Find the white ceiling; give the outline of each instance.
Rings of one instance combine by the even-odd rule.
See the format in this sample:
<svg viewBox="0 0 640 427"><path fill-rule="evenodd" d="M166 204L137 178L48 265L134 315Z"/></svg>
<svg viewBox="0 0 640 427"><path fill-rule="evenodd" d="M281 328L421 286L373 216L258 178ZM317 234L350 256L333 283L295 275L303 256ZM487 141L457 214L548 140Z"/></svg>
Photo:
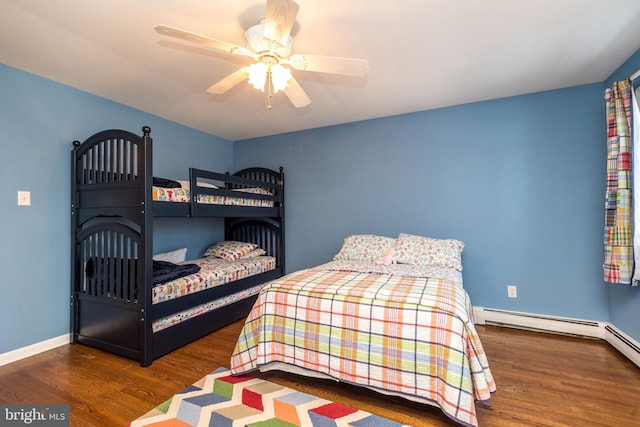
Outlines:
<svg viewBox="0 0 640 427"><path fill-rule="evenodd" d="M207 87L249 62L248 58L226 55L206 47L157 34L152 28L161 23L242 45L244 32L264 15L265 0L0 0L0 62L230 140L238 140L509 96L603 81L640 47L640 0L296 0L301 6L293 29L294 53L362 58L369 62L370 70L365 79L299 71L293 73L313 102L307 107L295 110L282 93L274 94L272 110L266 109L265 95L245 83L222 95L209 95Z"/></svg>

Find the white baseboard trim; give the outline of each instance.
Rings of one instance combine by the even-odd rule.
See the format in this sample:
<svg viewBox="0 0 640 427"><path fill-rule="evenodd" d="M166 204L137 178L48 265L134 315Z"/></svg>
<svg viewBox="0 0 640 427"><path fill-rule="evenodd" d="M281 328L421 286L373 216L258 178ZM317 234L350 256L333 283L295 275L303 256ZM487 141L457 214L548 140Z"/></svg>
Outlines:
<svg viewBox="0 0 640 427"><path fill-rule="evenodd" d="M24 347L4 353L0 354L0 366L1 366L47 351L63 345L69 344L71 341L71 334L66 334L61 336L53 338L43 341Z"/></svg>
<svg viewBox="0 0 640 427"><path fill-rule="evenodd" d="M640 367L640 343L620 330L616 326L606 322L593 321L512 311L479 307L474 307L474 315L475 323L523 329L535 331L573 335L602 339L610 344L637 366Z"/></svg>

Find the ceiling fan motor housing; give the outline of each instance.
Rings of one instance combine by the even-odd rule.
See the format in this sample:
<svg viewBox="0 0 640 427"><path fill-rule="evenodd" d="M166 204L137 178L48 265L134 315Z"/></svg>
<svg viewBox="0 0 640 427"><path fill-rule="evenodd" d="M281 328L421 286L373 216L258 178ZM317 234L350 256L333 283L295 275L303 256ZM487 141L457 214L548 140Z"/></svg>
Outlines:
<svg viewBox="0 0 640 427"><path fill-rule="evenodd" d="M260 54L269 53L278 57L279 58L287 58L291 55L293 47L293 40L290 35L286 38L286 42L282 44L274 40L271 40L264 37L264 23L260 23L249 28L245 33L245 46L254 52Z"/></svg>

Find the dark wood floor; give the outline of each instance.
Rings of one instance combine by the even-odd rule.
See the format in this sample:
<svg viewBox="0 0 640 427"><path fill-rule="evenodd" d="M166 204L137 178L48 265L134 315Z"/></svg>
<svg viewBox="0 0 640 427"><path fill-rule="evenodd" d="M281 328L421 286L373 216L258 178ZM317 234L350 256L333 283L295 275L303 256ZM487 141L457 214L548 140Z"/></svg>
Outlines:
<svg viewBox="0 0 640 427"><path fill-rule="evenodd" d="M561 336L487 326L477 326L499 389L489 403L476 405L480 426L640 426L640 370L606 343L596 340ZM242 322L237 322L221 330L155 361L151 367L142 368L135 362L80 345L66 345L24 360L0 367L0 402L41 404L66 403L71 404L71 426L123 426L218 367L226 367ZM287 386L415 426L457 426L436 408L326 380L316 380L274 372L259 375Z"/></svg>

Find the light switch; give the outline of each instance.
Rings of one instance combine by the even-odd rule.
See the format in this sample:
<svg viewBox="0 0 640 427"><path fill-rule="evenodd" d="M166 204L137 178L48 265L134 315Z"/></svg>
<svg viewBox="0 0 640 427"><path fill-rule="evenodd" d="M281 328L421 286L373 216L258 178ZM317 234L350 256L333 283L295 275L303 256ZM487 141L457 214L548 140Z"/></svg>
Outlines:
<svg viewBox="0 0 640 427"><path fill-rule="evenodd" d="M30 201L30 192L28 191L18 191L18 205L21 206L30 206L31 202Z"/></svg>

